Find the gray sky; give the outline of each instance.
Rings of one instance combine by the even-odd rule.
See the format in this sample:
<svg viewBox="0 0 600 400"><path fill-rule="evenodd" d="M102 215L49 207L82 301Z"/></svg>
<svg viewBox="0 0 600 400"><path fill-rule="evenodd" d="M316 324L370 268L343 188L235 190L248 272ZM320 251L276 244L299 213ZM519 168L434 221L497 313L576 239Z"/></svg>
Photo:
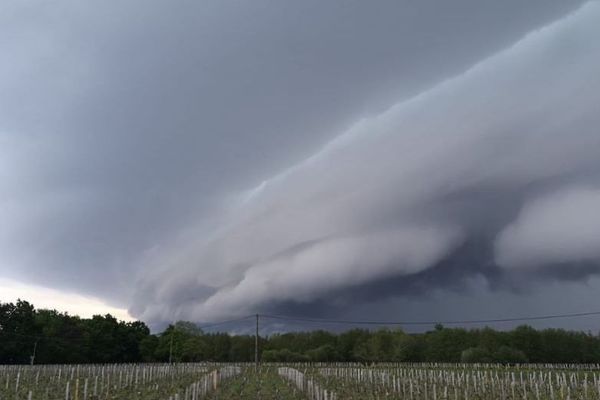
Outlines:
<svg viewBox="0 0 600 400"><path fill-rule="evenodd" d="M416 1L182 2L15 2L0 5L0 247L0 273L6 293L10 285L23 285L23 298L44 288L69 295L89 298L154 324L177 318L212 322L258 311L350 317L379 316L437 318L476 318L597 310L594 293L600 286L594 278L600 259L600 136L599 127L600 71L600 4L558 1ZM562 321L564 325L591 330L590 321Z"/></svg>

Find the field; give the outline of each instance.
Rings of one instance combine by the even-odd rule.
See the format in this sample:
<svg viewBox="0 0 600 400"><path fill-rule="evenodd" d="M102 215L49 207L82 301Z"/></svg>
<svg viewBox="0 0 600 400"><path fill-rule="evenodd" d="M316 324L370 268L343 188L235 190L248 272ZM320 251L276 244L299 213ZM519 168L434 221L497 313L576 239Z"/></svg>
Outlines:
<svg viewBox="0 0 600 400"><path fill-rule="evenodd" d="M183 363L175 364L53 365L49 366L0 366L0 400L96 400L120 399L124 400L147 399L151 400L240 399L288 400L305 399L331 400L368 399L452 400L457 399L549 400L600 399L600 365L563 364L504 366L496 364L415 364L397 363L366 365L348 363L308 364L262 364L257 370L253 364Z"/></svg>

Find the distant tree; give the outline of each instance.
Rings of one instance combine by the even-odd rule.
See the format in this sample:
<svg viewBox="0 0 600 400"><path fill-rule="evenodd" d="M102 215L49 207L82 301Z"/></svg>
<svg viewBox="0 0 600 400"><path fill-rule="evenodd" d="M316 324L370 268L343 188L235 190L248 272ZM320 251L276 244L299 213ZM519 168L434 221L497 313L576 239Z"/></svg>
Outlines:
<svg viewBox="0 0 600 400"><path fill-rule="evenodd" d="M187 321L177 321L175 324L174 329L182 333L187 336L199 336L203 334L202 330L199 328L197 324Z"/></svg>
<svg viewBox="0 0 600 400"><path fill-rule="evenodd" d="M8 303L0 305L0 341L3 345L0 348L0 363L27 363L32 352L38 331L35 321L35 309L30 303L19 299L16 304Z"/></svg>
<svg viewBox="0 0 600 400"><path fill-rule="evenodd" d="M341 361L362 361L355 355L363 353L359 350L363 343L367 341L371 335L369 331L361 329L352 329L339 335L337 339L337 350Z"/></svg>
<svg viewBox="0 0 600 400"><path fill-rule="evenodd" d="M493 357L493 361L505 364L513 364L524 363L528 362L527 357L523 351L519 350L506 346L500 346L497 351L494 352Z"/></svg>
<svg viewBox="0 0 600 400"><path fill-rule="evenodd" d="M29 363L35 346L35 363L96 363L168 361L171 353L173 361L253 361L255 337L251 335L232 335L225 333L206 334L192 322L181 321L169 326L160 334L152 334L143 322L123 322L110 315L97 315L90 318L81 318L52 310L36 310L32 304L19 300L15 303L0 303L0 364ZM529 326L521 326L511 331L497 331L489 328L468 330L460 328L446 328L438 324L433 331L417 334L408 334L398 330L382 329L374 331L354 329L338 334L325 331L290 332L258 338L262 361L346 361L371 362L385 361L482 362L498 362L508 364L528 362L600 363L600 337L591 333L567 331L562 329L536 330Z"/></svg>
<svg viewBox="0 0 600 400"><path fill-rule="evenodd" d="M470 347L476 346L473 334L463 329L455 329L441 328L437 327L434 331L431 331L424 334L425 343L424 358L426 361L439 362L459 362L463 351Z"/></svg>
<svg viewBox="0 0 600 400"><path fill-rule="evenodd" d="M551 359L546 352L542 343L542 338L540 332L527 325L523 325L516 328L516 329L509 333L510 341L510 346L523 352L530 362L538 363L541 362L550 362Z"/></svg>
<svg viewBox="0 0 600 400"><path fill-rule="evenodd" d="M399 332L397 335L397 340L395 348L394 360L402 362L419 362L423 360L423 352L425 344L421 336L404 334Z"/></svg>
<svg viewBox="0 0 600 400"><path fill-rule="evenodd" d="M334 346L330 344L326 344L318 347L318 348L307 351L306 354L311 361L316 362L328 362L335 361L339 360L339 356Z"/></svg>
<svg viewBox="0 0 600 400"><path fill-rule="evenodd" d="M482 347L473 347L462 351L460 361L464 363L489 363L493 362L493 357L491 353L486 348Z"/></svg>
<svg viewBox="0 0 600 400"><path fill-rule="evenodd" d="M254 337L245 335L237 335L231 337L230 347L229 354L229 360L235 362L249 362L254 360L254 346L255 342ZM265 344L261 340L261 344Z"/></svg>
<svg viewBox="0 0 600 400"><path fill-rule="evenodd" d="M146 362L151 362L159 359L156 353L159 342L159 338L154 335L149 335L144 338L140 340L139 346L140 354L140 360Z"/></svg>
<svg viewBox="0 0 600 400"><path fill-rule="evenodd" d="M283 349L281 350L265 350L262 354L262 361L267 362L303 362L310 361L310 358L306 355L295 352L288 349Z"/></svg>

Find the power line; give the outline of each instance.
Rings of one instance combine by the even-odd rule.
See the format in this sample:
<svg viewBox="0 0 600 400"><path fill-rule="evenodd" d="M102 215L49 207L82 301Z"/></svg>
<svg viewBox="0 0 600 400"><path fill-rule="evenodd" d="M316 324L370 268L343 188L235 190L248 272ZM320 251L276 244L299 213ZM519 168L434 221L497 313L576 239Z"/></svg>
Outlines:
<svg viewBox="0 0 600 400"><path fill-rule="evenodd" d="M250 318L255 318L257 314L252 314L254 315L249 315L242 317L234 319L226 320L206 325L198 325L198 328L203 329L211 328L217 326L223 325L231 323L238 322L246 320Z"/></svg>
<svg viewBox="0 0 600 400"><path fill-rule="evenodd" d="M582 317L595 316L600 315L600 311L595 311L591 312L586 312L562 314L539 315L533 316L489 319L455 320L404 321L362 320L330 319L322 318L297 317L284 315L266 314L254 314L204 325L196 325L201 329L207 329L237 322L245 321L249 319L258 317L264 319L325 324L356 325L385 326L396 326L400 325L413 326L423 326L440 324L447 325L460 325L511 322L520 322ZM67 338L58 336L32 335L17 333L4 330L0 330L0 336L7 335L37 340L45 340L56 341L66 343L71 343L75 342L86 343L90 339L81 337L77 338Z"/></svg>
<svg viewBox="0 0 600 400"><path fill-rule="evenodd" d="M376 321L354 320L343 320L333 319L315 318L295 317L280 315L264 314L260 314L260 317L271 319L304 322L331 324L362 325L434 325L438 324L453 325L459 325L508 322L518 322L557 319L564 318L571 318L600 315L600 311L587 312L564 314L556 314L535 316L491 319L465 320L446 320L424 321Z"/></svg>

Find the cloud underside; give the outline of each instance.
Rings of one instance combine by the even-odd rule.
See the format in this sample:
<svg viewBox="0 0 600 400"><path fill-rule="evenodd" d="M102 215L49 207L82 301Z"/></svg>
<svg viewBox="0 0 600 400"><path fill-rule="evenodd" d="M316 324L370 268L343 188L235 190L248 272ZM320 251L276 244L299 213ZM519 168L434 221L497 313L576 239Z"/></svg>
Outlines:
<svg viewBox="0 0 600 400"><path fill-rule="evenodd" d="M210 232L189 229L157 254L150 254L142 261L146 267L133 288L132 315L148 320L192 319L206 321L250 313L279 304L323 302L346 308L353 304L353 290L358 298L362 287L371 287L370 296L394 296L425 291L430 287L448 287L475 275L498 281L513 274L530 274L540 279L560 275L588 275L600 261L600 115L597 108L600 103L600 41L600 3L590 3L571 15L523 38L511 47L479 63L466 72L388 110L376 117L361 120L311 157L242 194L219 218L219 228Z"/></svg>

